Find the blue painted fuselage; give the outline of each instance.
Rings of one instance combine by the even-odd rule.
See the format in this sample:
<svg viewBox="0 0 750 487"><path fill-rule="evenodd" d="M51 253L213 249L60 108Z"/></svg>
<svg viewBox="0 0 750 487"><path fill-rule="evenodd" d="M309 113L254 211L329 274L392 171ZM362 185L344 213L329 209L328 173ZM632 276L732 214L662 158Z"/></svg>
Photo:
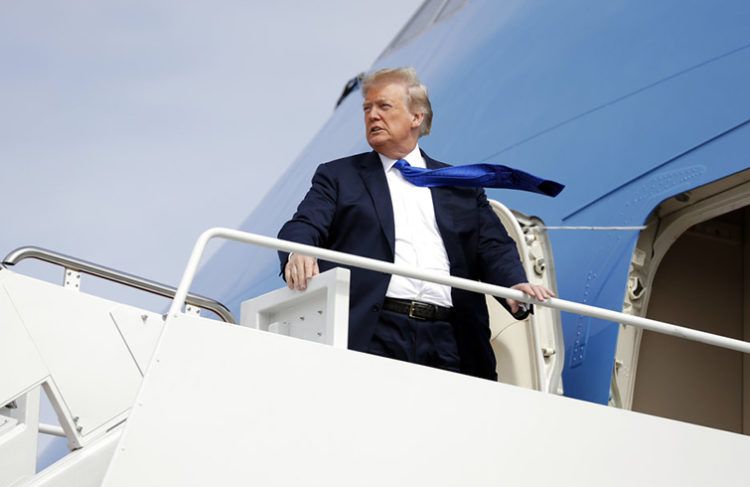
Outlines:
<svg viewBox="0 0 750 487"><path fill-rule="evenodd" d="M372 68L413 65L429 89L435 116L432 133L419 143L433 158L452 163L494 162L509 165L568 185L556 199L508 190L488 190L488 196L526 214L539 216L549 226L640 226L664 199L749 168L750 158L750 5L746 0L707 2L621 0L528 1L479 1L455 2L459 7L424 25L411 24ZM618 311L622 308L628 268L639 231L551 231L560 297ZM283 222L290 218L309 186L311 176L319 163L369 149L364 138L360 93L356 91L343 100L326 124L240 229L274 236ZM564 313L563 321L567 360L563 377L566 395L600 403L607 403L618 330L615 324ZM204 268L194 290L219 298L237 310L242 299L280 286L278 263L272 251L226 243Z"/></svg>

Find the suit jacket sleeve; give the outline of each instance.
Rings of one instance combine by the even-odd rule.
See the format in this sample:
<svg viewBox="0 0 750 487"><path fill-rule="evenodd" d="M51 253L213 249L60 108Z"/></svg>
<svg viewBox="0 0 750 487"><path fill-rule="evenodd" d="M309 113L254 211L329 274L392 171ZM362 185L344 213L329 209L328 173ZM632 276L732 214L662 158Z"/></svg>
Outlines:
<svg viewBox="0 0 750 487"><path fill-rule="evenodd" d="M508 287L528 281L519 256L515 242L507 233L504 227L489 205L484 190L480 189L477 195L477 200L479 208L479 234L478 251L480 274L480 278L483 282ZM530 312L531 308L527 311L520 311L513 316L518 319L524 319ZM496 298L503 307L510 312L507 302L502 298Z"/></svg>
<svg viewBox="0 0 750 487"><path fill-rule="evenodd" d="M338 190L336 179L331 175L327 164L321 164L316 171L312 179L312 185L291 220L284 224L278 234L278 238L304 244L323 247L329 236L329 230L335 214ZM279 251L279 255L282 277L284 268L288 259L288 253Z"/></svg>

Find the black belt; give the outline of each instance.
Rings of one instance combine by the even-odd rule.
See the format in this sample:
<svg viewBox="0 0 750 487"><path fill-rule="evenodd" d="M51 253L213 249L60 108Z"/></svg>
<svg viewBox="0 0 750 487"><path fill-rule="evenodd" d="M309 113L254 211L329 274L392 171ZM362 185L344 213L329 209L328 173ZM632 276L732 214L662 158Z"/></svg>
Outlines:
<svg viewBox="0 0 750 487"><path fill-rule="evenodd" d="M406 315L414 319L430 321L450 321L452 314L452 308L444 307L429 303L417 301L413 301L404 299L390 298L386 297L383 303L382 309Z"/></svg>

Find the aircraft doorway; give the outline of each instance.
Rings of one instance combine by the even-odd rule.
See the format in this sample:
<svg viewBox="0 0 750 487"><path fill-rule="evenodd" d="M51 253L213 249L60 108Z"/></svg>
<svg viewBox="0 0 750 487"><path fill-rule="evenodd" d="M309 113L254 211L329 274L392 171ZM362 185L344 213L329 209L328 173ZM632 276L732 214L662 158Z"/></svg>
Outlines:
<svg viewBox="0 0 750 487"><path fill-rule="evenodd" d="M695 225L680 236L670 248L658 267L652 286L651 297L646 316L656 320L679 324L718 335L744 340L750 339L750 333L743 317L749 308L747 292L749 249L747 236L750 208L746 207ZM743 373L743 353L647 331L642 334L632 410L735 432L749 432L744 425L750 417L750 404L743 400L743 392L749 389L748 380Z"/></svg>
<svg viewBox="0 0 750 487"><path fill-rule="evenodd" d="M750 342L750 169L730 177L666 200L655 209L639 239L632 259L627 290L623 308L624 312ZM750 434L750 355L621 325L613 374L611 404L618 407L729 431Z"/></svg>

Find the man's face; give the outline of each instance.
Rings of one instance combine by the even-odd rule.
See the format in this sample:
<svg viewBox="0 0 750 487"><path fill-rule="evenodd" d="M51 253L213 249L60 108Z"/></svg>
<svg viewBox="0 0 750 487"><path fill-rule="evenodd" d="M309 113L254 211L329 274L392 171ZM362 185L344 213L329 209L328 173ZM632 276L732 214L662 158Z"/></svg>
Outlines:
<svg viewBox="0 0 750 487"><path fill-rule="evenodd" d="M372 86L367 93L363 103L366 133L367 140L370 146L378 152L394 159L402 158L412 151L416 145L419 135L419 128L424 115L411 113L406 104L406 89L401 83L383 83Z"/></svg>

